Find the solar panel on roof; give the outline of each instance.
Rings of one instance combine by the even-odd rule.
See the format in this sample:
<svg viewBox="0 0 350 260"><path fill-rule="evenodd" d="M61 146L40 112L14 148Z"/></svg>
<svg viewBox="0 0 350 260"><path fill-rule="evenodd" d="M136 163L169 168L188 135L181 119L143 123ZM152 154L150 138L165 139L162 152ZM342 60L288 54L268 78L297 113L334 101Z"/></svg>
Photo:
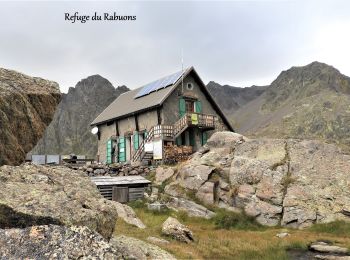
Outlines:
<svg viewBox="0 0 350 260"><path fill-rule="evenodd" d="M150 83L142 87L142 89L136 94L135 99L149 94L160 89L165 88L169 86L174 84L181 76L182 75L182 71L180 71L175 73L157 80Z"/></svg>

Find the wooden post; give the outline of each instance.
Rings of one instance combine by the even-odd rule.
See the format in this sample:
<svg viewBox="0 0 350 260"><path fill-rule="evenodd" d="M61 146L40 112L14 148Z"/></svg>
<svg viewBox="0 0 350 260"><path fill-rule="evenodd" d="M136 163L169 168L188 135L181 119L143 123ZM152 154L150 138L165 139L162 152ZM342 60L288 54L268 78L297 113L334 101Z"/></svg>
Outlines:
<svg viewBox="0 0 350 260"><path fill-rule="evenodd" d="M116 136L119 137L119 126L118 128L119 123L118 125L118 120L115 121L116 131Z"/></svg>
<svg viewBox="0 0 350 260"><path fill-rule="evenodd" d="M139 130L139 124L138 120L138 116L137 113L134 117L135 121L135 126L137 133Z"/></svg>
<svg viewBox="0 0 350 260"><path fill-rule="evenodd" d="M162 120L159 106L157 109L157 117L158 125L162 124Z"/></svg>

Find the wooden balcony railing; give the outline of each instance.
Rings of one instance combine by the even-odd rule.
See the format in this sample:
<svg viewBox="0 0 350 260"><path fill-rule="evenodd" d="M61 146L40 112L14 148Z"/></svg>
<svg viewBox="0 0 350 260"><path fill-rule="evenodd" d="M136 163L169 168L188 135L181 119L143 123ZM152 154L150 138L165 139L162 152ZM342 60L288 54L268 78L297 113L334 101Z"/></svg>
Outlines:
<svg viewBox="0 0 350 260"><path fill-rule="evenodd" d="M177 137L190 126L197 126L201 128L207 128L213 129L216 127L217 117L213 115L204 114L198 113L187 113L172 125L157 125L152 127L148 133L146 138L141 142L138 149L135 153L132 158L133 161L138 161L136 160L142 159L142 155L144 150L145 143L149 142L155 138L169 138L174 139Z"/></svg>

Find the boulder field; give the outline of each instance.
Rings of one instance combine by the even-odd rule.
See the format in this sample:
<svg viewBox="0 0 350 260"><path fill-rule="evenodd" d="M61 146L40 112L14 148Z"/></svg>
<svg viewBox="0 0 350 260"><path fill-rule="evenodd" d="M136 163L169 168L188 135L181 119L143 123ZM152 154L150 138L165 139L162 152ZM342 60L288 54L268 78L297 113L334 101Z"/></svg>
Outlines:
<svg viewBox="0 0 350 260"><path fill-rule="evenodd" d="M216 132L208 141L206 145L193 155L191 159L179 166L176 173L168 180L164 190L169 196L186 199L195 197L205 205L214 205L234 211L243 211L248 215L255 217L258 222L264 225L273 226L279 225L298 228L306 227L316 223L323 223L338 220L350 220L350 156L343 153L337 146L311 140L248 139L241 135L230 132ZM156 178L161 179L160 175Z"/></svg>

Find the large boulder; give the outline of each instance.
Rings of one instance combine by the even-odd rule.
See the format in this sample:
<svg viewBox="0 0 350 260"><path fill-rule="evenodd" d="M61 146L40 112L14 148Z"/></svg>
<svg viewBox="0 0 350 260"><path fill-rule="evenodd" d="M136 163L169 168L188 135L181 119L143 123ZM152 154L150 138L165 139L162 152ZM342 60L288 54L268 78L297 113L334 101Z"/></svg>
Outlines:
<svg viewBox="0 0 350 260"><path fill-rule="evenodd" d="M205 207L194 202L188 199L183 198L179 197L169 197L166 204L168 207L176 211L184 211L191 217L200 217L208 219L212 218L215 214L215 213L209 210Z"/></svg>
<svg viewBox="0 0 350 260"><path fill-rule="evenodd" d="M172 260L176 259L174 256L157 246L152 244L150 244L138 239L122 235L121 236L113 237L110 242L118 251L123 252L123 254L127 256L127 259L137 259L141 260L154 259L163 259Z"/></svg>
<svg viewBox="0 0 350 260"><path fill-rule="evenodd" d="M193 241L194 240L193 236L192 231L189 230L189 228L182 224L176 219L172 217L168 217L166 221L163 223L162 228L162 233L165 235L172 237L172 238L181 242L189 243Z"/></svg>
<svg viewBox="0 0 350 260"><path fill-rule="evenodd" d="M113 205L114 203L116 210L117 208L118 217L122 218L126 223L130 224L142 229L146 228L146 227L143 223L137 216L133 209L129 206L125 204L122 204L118 202L113 202Z"/></svg>
<svg viewBox="0 0 350 260"><path fill-rule="evenodd" d="M166 185L165 192L169 195L188 199L189 192L195 193L198 199L205 203L235 211L240 211L244 210L247 215L254 216L259 223L270 226L281 225L290 227L301 228L309 226L315 223L325 223L336 220L350 220L350 192L348 186L350 182L350 155L345 154L336 146L312 140L268 139L249 139L237 134L226 132L218 132L213 135L205 146L193 155L191 159L182 164L178 171L179 173L175 181ZM218 186L212 184L219 182Z"/></svg>
<svg viewBox="0 0 350 260"><path fill-rule="evenodd" d="M61 97L58 84L55 82L35 77L31 77L21 73L11 70L0 68L0 135L1 139L0 144L0 165L6 164L17 165L25 161L26 153L30 151L43 135L46 127L49 125L54 115L56 108L60 101Z"/></svg>
<svg viewBox="0 0 350 260"><path fill-rule="evenodd" d="M54 225L44 225L40 226L33 226L22 229L17 228L7 229L0 229L0 258L3 259L85 259L121 259L128 256L125 252L119 251L110 245L102 236L86 227L78 226L72 226L70 227Z"/></svg>
<svg viewBox="0 0 350 260"><path fill-rule="evenodd" d="M159 185L160 184L172 177L174 174L174 170L172 168L168 168L158 167L156 170L155 179L155 183Z"/></svg>
<svg viewBox="0 0 350 260"><path fill-rule="evenodd" d="M106 238L110 238L113 232L117 218L117 210L112 201L105 200L90 179L82 171L75 171L63 166L41 166L26 164L17 167L11 166L0 166L0 228L23 228L28 226L53 224L70 226L75 225L88 227L92 230L96 231Z"/></svg>
<svg viewBox="0 0 350 260"><path fill-rule="evenodd" d="M290 140L288 145L290 160L290 180L283 203L284 211L282 222L283 225L294 227L301 227L308 226L316 222L328 222L336 220L349 220L349 214L346 214L350 208L350 192L349 188L350 178L350 156L343 154L336 146L322 143L317 141L300 141Z"/></svg>
<svg viewBox="0 0 350 260"><path fill-rule="evenodd" d="M314 141L282 140L270 139L259 139L257 140L250 140L236 147L230 171L230 179L231 185L238 187L235 198L236 206L243 208L248 215L255 216L258 222L267 225L279 225L300 228L306 227L316 223L322 223L337 220L350 220L347 212L350 207L350 193L348 189L350 166L350 156L342 153L336 146Z"/></svg>
<svg viewBox="0 0 350 260"><path fill-rule="evenodd" d="M207 144L209 147L214 148L235 148L235 146L240 144L246 141L247 140L243 135L236 133L227 131L224 131L220 132L216 132L208 139Z"/></svg>
<svg viewBox="0 0 350 260"><path fill-rule="evenodd" d="M204 165L199 165L187 164L179 170L179 173L177 181L179 185L185 188L193 190L198 190L201 186L203 184L209 179L210 175L213 171L215 167Z"/></svg>
<svg viewBox="0 0 350 260"><path fill-rule="evenodd" d="M205 183L199 188L197 193L196 194L197 199L198 199L204 203L210 205L214 204L215 202L215 186L217 186L216 183L208 181L208 182Z"/></svg>
<svg viewBox="0 0 350 260"><path fill-rule="evenodd" d="M286 150L286 143L284 140L262 139L260 140L249 140L237 147L236 147L230 170L230 182L232 186L236 187L236 193L234 199L235 206L244 209L246 214L255 217L258 222L264 225L273 226L278 225L281 220L281 216L283 209L282 205L284 197L285 189L283 182L287 176L289 160L288 153Z"/></svg>

